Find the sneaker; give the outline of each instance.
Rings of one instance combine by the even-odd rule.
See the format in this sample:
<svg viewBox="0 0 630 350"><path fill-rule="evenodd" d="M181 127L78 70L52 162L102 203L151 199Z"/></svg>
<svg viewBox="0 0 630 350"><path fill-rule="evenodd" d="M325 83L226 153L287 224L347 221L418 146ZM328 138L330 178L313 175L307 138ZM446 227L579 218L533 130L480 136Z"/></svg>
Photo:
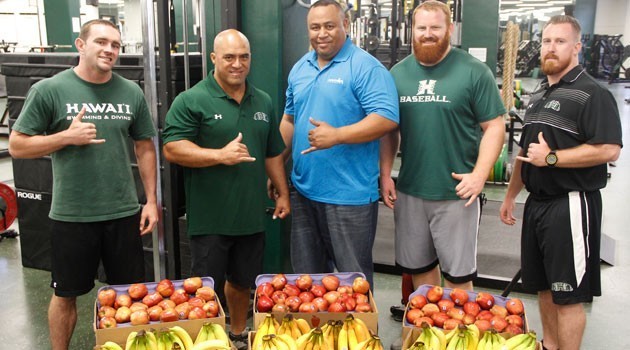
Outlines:
<svg viewBox="0 0 630 350"><path fill-rule="evenodd" d="M401 350L402 346L402 338L399 338L393 342L390 346L390 350Z"/></svg>
<svg viewBox="0 0 630 350"><path fill-rule="evenodd" d="M247 350L248 348L248 333L249 329L247 327L241 334L237 335L233 334L230 330L229 333L229 337L234 347L238 350Z"/></svg>
<svg viewBox="0 0 630 350"><path fill-rule="evenodd" d="M398 322L402 322L405 310L405 306L399 305L395 305L390 307L390 309L391 315L394 320Z"/></svg>

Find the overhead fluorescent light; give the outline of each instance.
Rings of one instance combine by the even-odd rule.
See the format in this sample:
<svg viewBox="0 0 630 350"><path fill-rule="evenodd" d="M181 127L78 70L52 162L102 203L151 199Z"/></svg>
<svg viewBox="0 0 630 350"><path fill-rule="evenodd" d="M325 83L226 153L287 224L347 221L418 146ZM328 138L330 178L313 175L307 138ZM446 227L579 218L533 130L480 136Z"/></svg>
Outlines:
<svg viewBox="0 0 630 350"><path fill-rule="evenodd" d="M511 5L520 4L523 2L519 0L508 0L506 1L501 1L500 4L503 5Z"/></svg>
<svg viewBox="0 0 630 350"><path fill-rule="evenodd" d="M574 3L573 0L553 0L548 3L552 4L557 5L563 4L562 5L568 4L572 4Z"/></svg>
<svg viewBox="0 0 630 350"><path fill-rule="evenodd" d="M518 4L515 6L521 9L529 8L542 7L549 7L550 5L546 3L529 3L525 4Z"/></svg>

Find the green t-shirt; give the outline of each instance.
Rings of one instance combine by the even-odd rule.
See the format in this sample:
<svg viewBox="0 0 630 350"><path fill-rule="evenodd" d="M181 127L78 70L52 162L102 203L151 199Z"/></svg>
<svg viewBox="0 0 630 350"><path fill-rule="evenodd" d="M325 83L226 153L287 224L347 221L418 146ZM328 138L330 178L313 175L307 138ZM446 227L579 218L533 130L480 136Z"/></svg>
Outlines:
<svg viewBox="0 0 630 350"><path fill-rule="evenodd" d="M396 84L399 97L401 142L401 167L397 182L397 189L404 193L429 200L444 200L459 199L455 190L458 181L452 178L451 173L471 173L477 159L482 132L479 124L497 117L505 112L494 77L487 66L464 51L453 47L448 55L437 65L430 67L420 66L414 55L410 55L390 69Z"/></svg>
<svg viewBox="0 0 630 350"><path fill-rule="evenodd" d="M246 162L231 166L221 165L199 168L184 167L184 180L186 196L187 228L188 235L220 234L227 235L244 235L264 231L266 188L265 158L279 155L286 148L279 132L279 123L274 113L269 95L253 86L248 81L245 94L240 105L222 90L211 73L206 79L198 83L189 90L178 95L167 114L163 138L164 143L181 140L188 140L203 148L220 149L236 138L240 131L244 137L241 142L246 145L251 156L256 158L256 162Z"/></svg>
<svg viewBox="0 0 630 350"><path fill-rule="evenodd" d="M29 91L26 101L13 129L28 135L52 134L68 129L73 119L85 105L86 111L82 121L95 124L97 132L96 139L105 139L106 143L80 146L69 146L52 153L53 181L52 204L49 217L56 220L71 222L92 222L116 219L135 214L139 207L128 147L128 137L138 140L149 139L155 135L155 129L142 91L139 86L115 74L109 82L102 84L95 84L84 81L75 74L73 69L69 69L33 85Z"/></svg>

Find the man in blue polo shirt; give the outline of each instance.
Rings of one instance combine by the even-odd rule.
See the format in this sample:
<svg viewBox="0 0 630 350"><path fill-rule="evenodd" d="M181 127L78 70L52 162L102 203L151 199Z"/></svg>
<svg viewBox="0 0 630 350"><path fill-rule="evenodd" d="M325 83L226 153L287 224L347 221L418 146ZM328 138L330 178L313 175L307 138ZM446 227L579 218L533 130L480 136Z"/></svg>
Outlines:
<svg viewBox="0 0 630 350"><path fill-rule="evenodd" d="M372 282L373 267L372 254L378 211L378 177L379 137L397 127L399 117L396 89L392 78L384 66L369 54L353 45L346 33L348 22L344 10L336 1L322 0L312 5L307 16L309 39L314 50L303 56L294 66L289 75L284 116L280 128L287 148L284 155L293 157L292 183L295 189L291 195L293 217L292 221L291 252L293 270L298 273L320 273L337 271L361 271Z"/></svg>

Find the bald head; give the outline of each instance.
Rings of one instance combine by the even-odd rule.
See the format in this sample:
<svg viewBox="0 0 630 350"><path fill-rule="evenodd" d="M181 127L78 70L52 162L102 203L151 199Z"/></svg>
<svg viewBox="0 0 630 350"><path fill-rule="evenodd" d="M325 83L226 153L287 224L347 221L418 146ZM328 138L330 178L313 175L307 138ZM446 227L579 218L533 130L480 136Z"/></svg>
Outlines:
<svg viewBox="0 0 630 350"><path fill-rule="evenodd" d="M245 35L234 29L229 29L219 33L215 38L214 43L214 50L211 54L211 59L215 67L214 74L215 79L225 92L230 93L230 91L243 91L246 84L246 78L249 72L251 56L249 42Z"/></svg>
<svg viewBox="0 0 630 350"><path fill-rule="evenodd" d="M234 29L228 29L221 32L215 37L213 46L214 52L223 50L227 47L234 46L245 46L249 50L250 47L249 42L246 36L240 32Z"/></svg>

